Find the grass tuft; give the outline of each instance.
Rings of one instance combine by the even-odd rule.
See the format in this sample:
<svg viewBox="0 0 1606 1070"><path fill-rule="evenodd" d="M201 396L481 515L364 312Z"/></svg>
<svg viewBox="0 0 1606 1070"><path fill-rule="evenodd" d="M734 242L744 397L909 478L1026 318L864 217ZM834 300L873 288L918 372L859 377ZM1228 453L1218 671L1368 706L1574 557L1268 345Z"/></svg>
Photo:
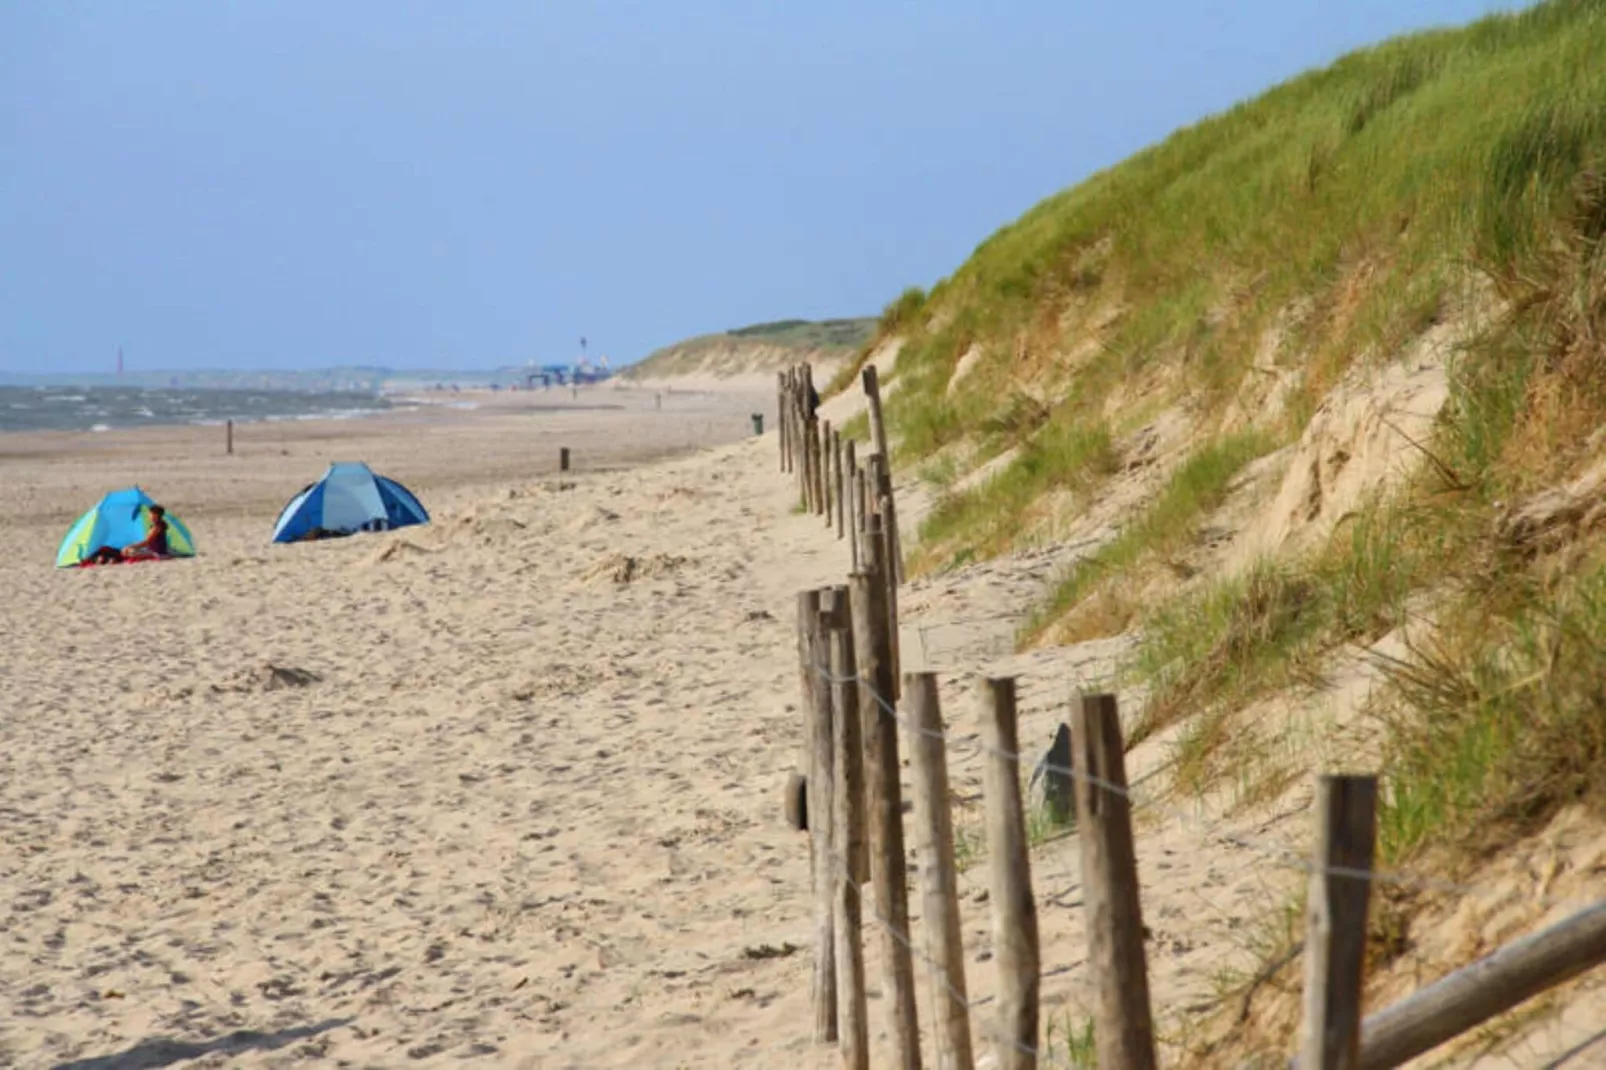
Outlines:
<svg viewBox="0 0 1606 1070"><path fill-rule="evenodd" d="M927 566L961 556L996 553L1015 542L1028 523L1028 511L1050 490L1085 491L1115 470L1117 459L1108 428L1101 424L1085 425L1069 420L1051 420L1021 446L1015 458L992 479L961 491L944 491L920 527L922 549L919 562Z"/></svg>
<svg viewBox="0 0 1606 1070"><path fill-rule="evenodd" d="M1074 1015L1069 1009L1058 1015L1050 1015L1045 1030L1046 1061L1051 1065L1067 1066L1077 1070L1094 1070L1098 1064L1094 1022L1091 1017Z"/></svg>
<svg viewBox="0 0 1606 1070"><path fill-rule="evenodd" d="M1398 861L1430 843L1448 840L1481 848L1509 841L1510 831L1530 831L1571 801L1606 802L1599 771L1606 762L1606 567L1594 567L1575 580L1548 590L1525 585L1508 594L1496 613L1469 603L1458 619L1443 626L1435 638L1417 644L1408 657L1386 665L1395 700L1385 718L1391 733L1384 764L1390 776L1378 824L1383 856Z"/></svg>
<svg viewBox="0 0 1606 1070"><path fill-rule="evenodd" d="M1206 758L1230 738L1228 711L1270 691L1315 680L1321 656L1344 642L1372 642L1404 621L1409 594L1443 572L1438 572L1457 529L1450 514L1429 512L1403 503L1373 504L1342 525L1313 559L1301 562L1259 561L1244 572L1167 603L1147 615L1134 664L1137 675L1149 687L1150 699L1133 736L1140 740L1192 713L1201 717L1184 737L1183 756L1195 770L1207 768ZM1202 789L1210 778L1193 774L1193 787Z"/></svg>
<svg viewBox="0 0 1606 1070"><path fill-rule="evenodd" d="M1212 441L1190 457L1177 469L1149 508L1114 540L1076 565L1060 580L1046 602L1037 608L1023 629L1022 642L1029 642L1043 636L1051 626L1071 612L1100 584L1111 584L1146 558L1173 553L1187 546L1194 538L1198 521L1224 501L1231 482L1248 463L1270 451L1274 442L1261 432L1248 432ZM1129 602L1106 608L1103 620L1110 631L1124 630L1136 613L1135 604Z"/></svg>

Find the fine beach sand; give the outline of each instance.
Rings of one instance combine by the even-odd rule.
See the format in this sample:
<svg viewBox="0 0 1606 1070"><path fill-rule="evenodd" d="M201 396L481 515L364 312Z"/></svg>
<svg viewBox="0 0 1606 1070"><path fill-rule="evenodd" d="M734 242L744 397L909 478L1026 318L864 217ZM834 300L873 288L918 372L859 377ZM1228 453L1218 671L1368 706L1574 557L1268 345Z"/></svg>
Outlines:
<svg viewBox="0 0 1606 1070"><path fill-rule="evenodd" d="M600 390L455 399L481 408L430 407L367 420L242 426L235 457L223 457L220 427L117 434L0 436L0 477L9 511L0 524L0 942L0 1066L93 1068L169 1066L833 1067L838 1057L809 1041L810 873L805 840L781 821L781 787L801 740L794 593L845 578L849 555L816 518L797 515L770 436L751 440L749 411L773 420L773 393ZM1162 1022L1210 1003L1222 968L1248 963L1256 933L1299 875L1267 861L1266 845L1304 850L1310 815L1301 811L1139 827L1151 975ZM940 669L960 829L979 826L981 770L974 688L980 670L1021 673L1023 746L1037 754L1074 686L1109 680L1119 642L1013 656L1008 636L1054 562L1023 555L952 577L914 582L903 601L905 667ZM435 516L429 527L288 548L266 543L278 507L332 460L361 459L415 489ZM59 573L50 566L61 533L101 492L137 481L192 527L202 555L191 561ZM1091 1005L1074 840L1042 847L1033 861L1043 945L1044 1021L1080 1025ZM985 861L961 874L971 998L991 995ZM886 1038L877 937L868 931L871 1024L880 1066ZM1133 778L1162 763L1161 748L1133 753ZM933 995L917 962L927 1043ZM576 471L557 476L558 446L571 447Z"/></svg>

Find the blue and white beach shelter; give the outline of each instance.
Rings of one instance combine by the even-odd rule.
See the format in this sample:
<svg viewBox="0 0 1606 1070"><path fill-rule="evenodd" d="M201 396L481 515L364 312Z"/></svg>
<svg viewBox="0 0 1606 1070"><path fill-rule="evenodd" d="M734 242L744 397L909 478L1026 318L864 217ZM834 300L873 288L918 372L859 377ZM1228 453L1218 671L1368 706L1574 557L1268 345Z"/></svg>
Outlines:
<svg viewBox="0 0 1606 1070"><path fill-rule="evenodd" d="M333 463L318 482L303 489L282 510L274 529L273 542L288 543L307 539L348 535L363 531L380 531L429 522L428 514L415 496L401 484L374 473L363 463Z"/></svg>

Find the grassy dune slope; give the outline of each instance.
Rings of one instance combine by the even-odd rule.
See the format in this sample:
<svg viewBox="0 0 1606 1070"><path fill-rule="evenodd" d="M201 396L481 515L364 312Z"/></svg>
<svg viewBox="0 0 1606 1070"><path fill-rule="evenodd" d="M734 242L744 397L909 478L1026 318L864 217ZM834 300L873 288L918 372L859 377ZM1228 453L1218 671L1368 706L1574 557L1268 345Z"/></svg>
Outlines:
<svg viewBox="0 0 1606 1070"><path fill-rule="evenodd" d="M1134 735L1176 731L1179 787L1207 793L1250 762L1270 729L1245 713L1269 698L1319 686L1338 658L1363 650L1386 684L1365 710L1386 785L1380 832L1384 860L1459 872L1500 854L1565 810L1605 811L1606 709L1606 220L1606 0L1550 0L1524 12L1387 42L1302 76L1191 128L1045 201L988 239L930 294L910 290L886 309L877 338L902 338L889 414L899 463L939 488L911 558L916 571L944 570L1034 543L1055 543L1125 487L1142 486L1099 551L1068 566L1022 636L1023 643L1064 642L1136 628L1142 639L1131 668L1151 696ZM1264 513L1276 488L1295 487L1319 421L1339 422L1364 377L1418 372L1440 348L1439 398L1420 433L1393 440L1412 473L1375 486L1313 539L1235 558L1209 542L1224 512ZM1268 771L1259 798L1286 791L1303 768Z"/></svg>
<svg viewBox="0 0 1606 1070"><path fill-rule="evenodd" d="M868 318L817 321L789 320L748 326L721 333L698 336L658 349L623 373L627 378L638 379L701 375L722 377L772 371L796 362L836 363L846 359L874 332L876 320Z"/></svg>

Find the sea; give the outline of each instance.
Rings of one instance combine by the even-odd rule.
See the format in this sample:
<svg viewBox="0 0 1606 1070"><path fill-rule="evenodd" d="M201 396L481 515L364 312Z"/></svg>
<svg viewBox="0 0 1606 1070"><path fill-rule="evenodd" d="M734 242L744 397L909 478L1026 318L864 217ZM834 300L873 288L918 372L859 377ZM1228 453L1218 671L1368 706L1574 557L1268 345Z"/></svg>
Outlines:
<svg viewBox="0 0 1606 1070"><path fill-rule="evenodd" d="M184 389L113 387L0 387L0 432L51 430L98 432L165 424L220 424L229 420L238 422L346 418L368 415L392 408L386 397L354 392L309 392L231 389Z"/></svg>

